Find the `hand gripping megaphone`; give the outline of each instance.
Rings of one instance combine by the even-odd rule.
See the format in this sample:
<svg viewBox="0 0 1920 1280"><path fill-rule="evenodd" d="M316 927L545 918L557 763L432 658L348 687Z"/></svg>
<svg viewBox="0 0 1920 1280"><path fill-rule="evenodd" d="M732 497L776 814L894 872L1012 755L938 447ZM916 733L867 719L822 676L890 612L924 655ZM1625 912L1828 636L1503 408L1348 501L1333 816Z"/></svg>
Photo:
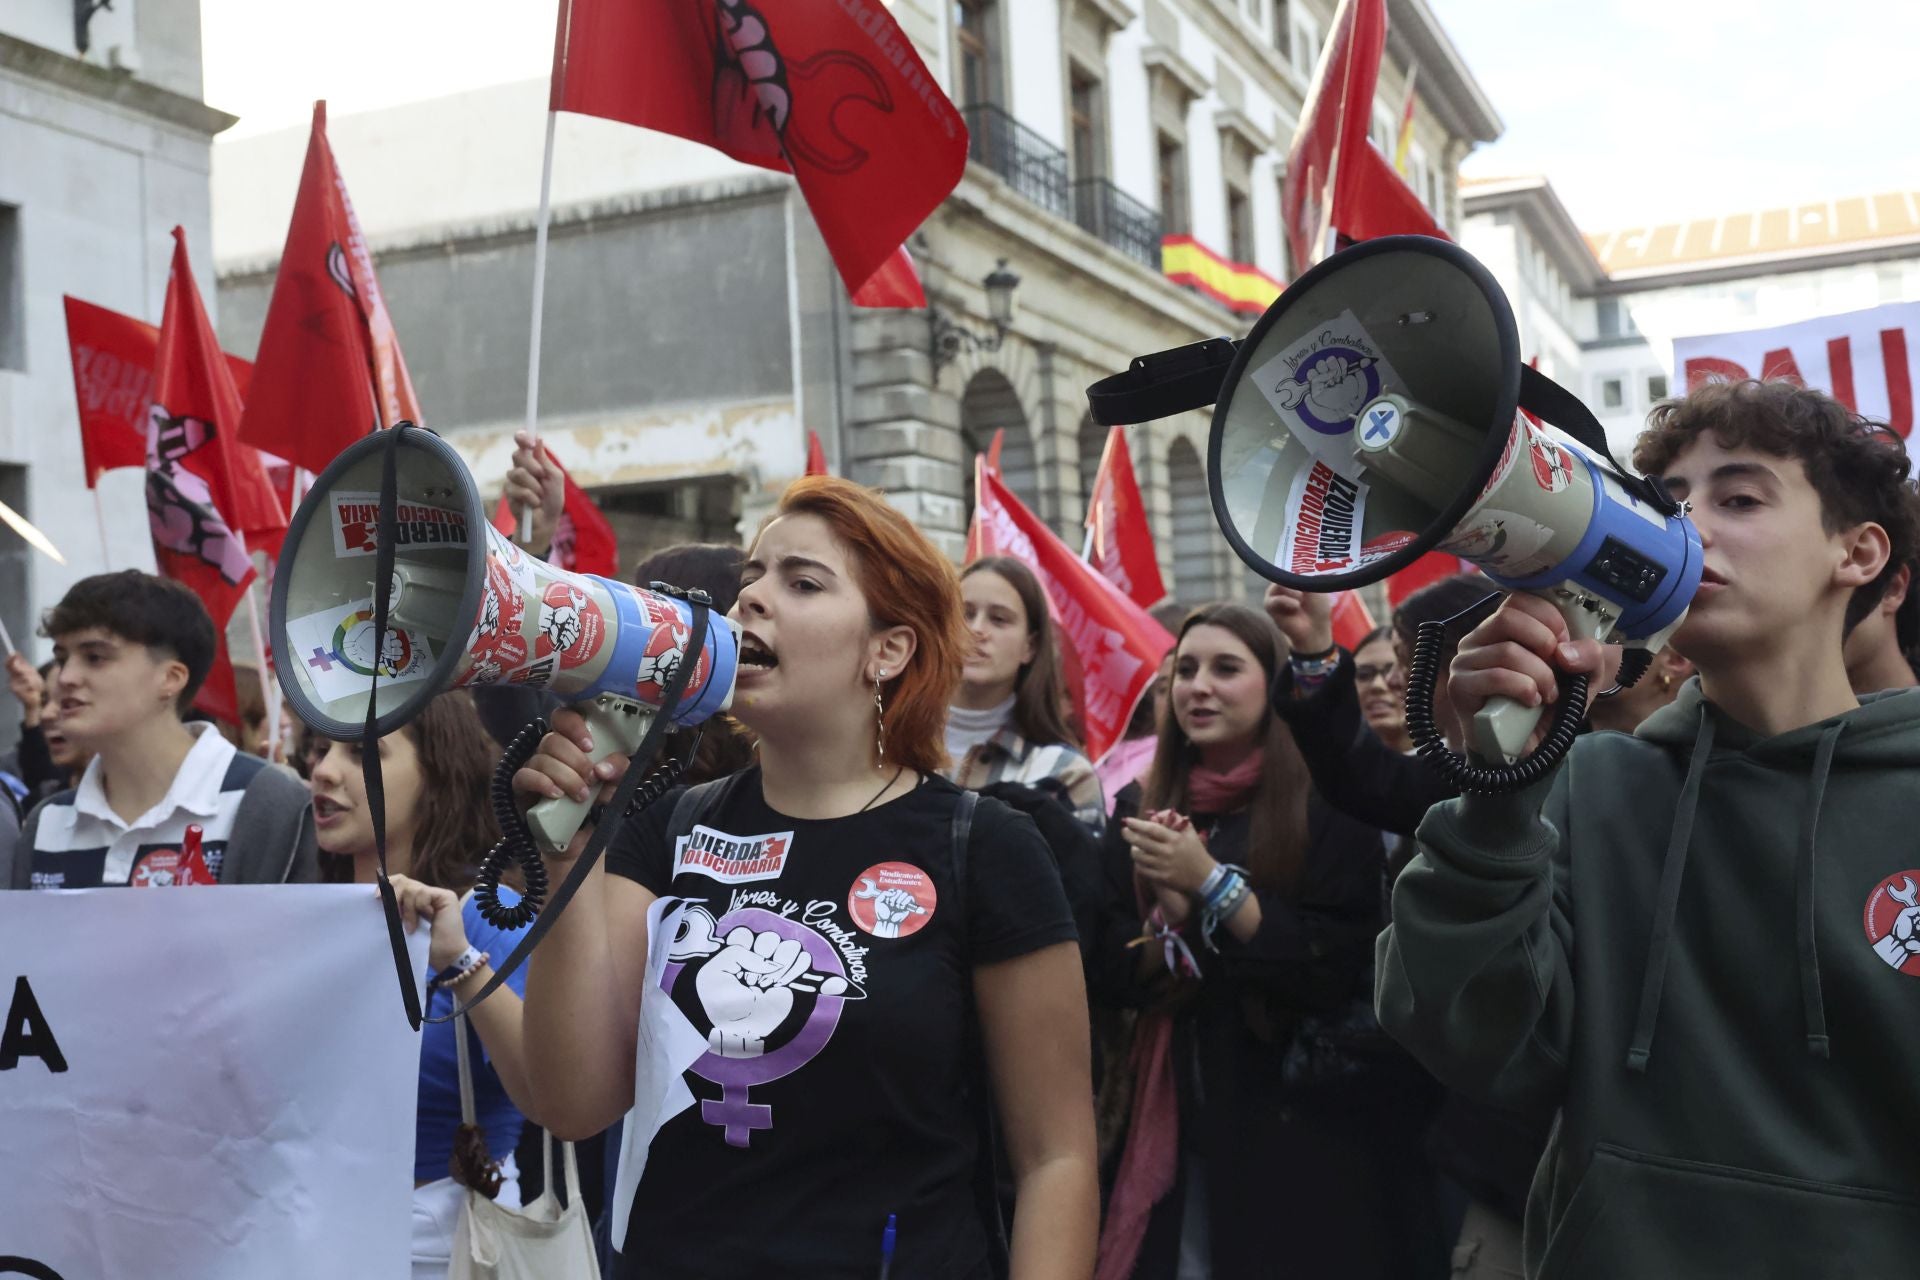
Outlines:
<svg viewBox="0 0 1920 1280"><path fill-rule="evenodd" d="M343 741L382 736L407 723L435 696L452 689L505 684L541 687L585 707L596 761L616 752L632 756L664 731L663 709L673 724L693 725L730 706L736 668L738 631L703 600L565 571L524 553L487 523L473 478L456 452L432 432L403 424L350 445L317 479L289 523L273 584L269 626L282 690L300 719L323 736ZM525 829L539 853L563 850L589 813L589 804L563 797L536 802L524 815ZM546 882L535 850L515 848L529 883L522 907L506 912L479 894L491 920L516 926L538 914ZM509 749L495 780L493 801L512 845L520 823L504 780L531 754L537 734L524 733ZM498 850L488 857L481 887L498 886ZM671 779L648 778L643 795L661 791ZM383 488L389 488L391 520L382 519Z"/></svg>
<svg viewBox="0 0 1920 1280"><path fill-rule="evenodd" d="M1537 593L1559 606L1573 634L1630 646L1620 683L1631 684L1683 619L1702 576L1702 554L1696 529L1659 482L1635 476L1612 459L1602 428L1577 398L1521 362L1511 306L1490 273L1466 251L1439 239L1403 235L1364 242L1326 258L1284 291L1240 343L1220 339L1135 360L1131 369L1090 387L1089 402L1098 423L1133 422L1213 403L1207 476L1216 520L1235 553L1264 578L1292 587L1325 593L1381 580L1434 549L1474 562L1500 588ZM1408 724L1418 747L1470 791L1505 790L1543 775L1570 745L1586 707L1586 677L1568 678L1546 741L1530 757L1520 758L1543 713L1508 699L1491 700L1467 728L1470 751L1493 767L1473 766L1447 750L1434 729L1431 705L1444 623L1423 630L1408 683Z"/></svg>

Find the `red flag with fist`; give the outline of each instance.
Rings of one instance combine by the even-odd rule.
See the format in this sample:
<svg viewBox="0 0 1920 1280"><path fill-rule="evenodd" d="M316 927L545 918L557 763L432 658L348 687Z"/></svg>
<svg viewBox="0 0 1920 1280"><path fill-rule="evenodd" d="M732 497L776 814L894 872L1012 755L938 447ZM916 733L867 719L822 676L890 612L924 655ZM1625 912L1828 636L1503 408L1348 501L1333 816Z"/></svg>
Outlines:
<svg viewBox="0 0 1920 1280"><path fill-rule="evenodd" d="M863 305L924 306L911 263L900 250L905 240L956 186L967 162L967 127L881 0L853 0L757 7L740 0L562 0L551 84L550 108L613 119L709 145L748 165L793 173L850 295Z"/></svg>
<svg viewBox="0 0 1920 1280"><path fill-rule="evenodd" d="M205 604L216 626L216 660L196 704L221 720L237 721L237 697L225 637L226 625L255 571L242 535L253 535L264 550L276 546L288 523L256 452L233 444L242 405L225 358L217 343L190 270L183 229L174 229L174 255L154 367L155 375L146 433L147 501L158 571L189 587Z"/></svg>
<svg viewBox="0 0 1920 1280"><path fill-rule="evenodd" d="M999 474L976 459L977 505L975 515L977 550L970 548L969 557L1007 555L1031 567L1047 594L1067 666L1077 666L1080 678L1076 696L1088 756L1097 763L1121 740L1135 707L1155 678L1161 658L1174 646L1174 638L1120 589L1085 563L1007 489Z"/></svg>

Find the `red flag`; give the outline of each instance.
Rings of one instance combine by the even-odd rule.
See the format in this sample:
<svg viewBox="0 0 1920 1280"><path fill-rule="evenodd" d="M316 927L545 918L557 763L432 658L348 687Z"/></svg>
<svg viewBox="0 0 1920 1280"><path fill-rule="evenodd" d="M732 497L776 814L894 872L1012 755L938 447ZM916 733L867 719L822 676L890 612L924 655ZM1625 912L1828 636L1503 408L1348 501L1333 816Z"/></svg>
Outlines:
<svg viewBox="0 0 1920 1280"><path fill-rule="evenodd" d="M1047 593L1065 658L1080 668L1079 704L1088 755L1097 763L1121 739L1138 700L1144 696L1174 638L1114 584L1088 566L1009 491L998 475L976 460L977 504L975 515L980 555L1009 555L1032 568Z"/></svg>
<svg viewBox="0 0 1920 1280"><path fill-rule="evenodd" d="M1295 270L1300 273L1332 251L1335 232L1355 241L1402 233L1444 236L1413 192L1368 140L1381 57L1385 47L1387 20L1385 0L1343 0L1336 13L1289 150L1282 194L1282 217Z"/></svg>
<svg viewBox="0 0 1920 1280"><path fill-rule="evenodd" d="M239 438L314 472L322 471L342 449L370 432L404 419L421 422L419 408L361 231L326 138L324 102L316 102L304 169L256 358L259 375L248 403Z"/></svg>
<svg viewBox="0 0 1920 1280"><path fill-rule="evenodd" d="M817 475L825 476L831 474L822 444L816 432L809 430L805 474L810 476Z"/></svg>
<svg viewBox="0 0 1920 1280"><path fill-rule="evenodd" d="M985 466L997 475L1000 473L1000 461L1002 449L1004 442L1004 429L996 429L985 456Z"/></svg>
<svg viewBox="0 0 1920 1280"><path fill-rule="evenodd" d="M131 316L68 296L64 300L81 428L87 487L94 488L102 472L125 467L144 467L146 460L147 410L152 400L153 372L160 330ZM225 358L243 403L252 371L251 363L229 354Z"/></svg>
<svg viewBox="0 0 1920 1280"><path fill-rule="evenodd" d="M923 288L915 266L907 249L903 244L886 263L867 280L852 297L855 306L874 309L889 308L909 309L924 308L927 304Z"/></svg>
<svg viewBox="0 0 1920 1280"><path fill-rule="evenodd" d="M1472 566L1454 555L1442 552L1429 552L1416 560L1411 566L1394 574L1387 579L1387 595L1390 603L1396 608L1412 593L1442 578L1471 570Z"/></svg>
<svg viewBox="0 0 1920 1280"><path fill-rule="evenodd" d="M1110 431L1088 501L1086 522L1087 533L1086 560L1142 608L1150 608L1167 595L1159 569L1151 534L1122 426L1114 426Z"/></svg>
<svg viewBox="0 0 1920 1280"><path fill-rule="evenodd" d="M1333 598L1330 617L1335 644L1351 652L1357 650L1364 638L1375 629L1374 619L1358 592L1349 590L1337 593Z"/></svg>
<svg viewBox="0 0 1920 1280"><path fill-rule="evenodd" d="M550 449L543 444L543 448L550 463L561 471L564 482L563 510L556 526L550 557L551 563L562 569L612 578L617 574L618 549L616 535L597 504L573 479ZM516 535L519 521L504 493L491 519L492 525L510 540Z"/></svg>
<svg viewBox="0 0 1920 1280"><path fill-rule="evenodd" d="M155 373L146 440L147 504L159 572L189 587L205 604L216 626L216 661L196 704L219 718L237 721L237 699L225 637L227 624L255 572L241 533L283 533L286 521L256 454L231 448L232 433L240 415L240 399L213 333L191 274L183 230L176 228L174 254L154 366Z"/></svg>
<svg viewBox="0 0 1920 1280"><path fill-rule="evenodd" d="M785 5L764 14L736 0L562 0L549 107L617 120L710 145L746 164L794 174L849 293L857 296L956 185L965 169L969 135L959 115L881 0Z"/></svg>

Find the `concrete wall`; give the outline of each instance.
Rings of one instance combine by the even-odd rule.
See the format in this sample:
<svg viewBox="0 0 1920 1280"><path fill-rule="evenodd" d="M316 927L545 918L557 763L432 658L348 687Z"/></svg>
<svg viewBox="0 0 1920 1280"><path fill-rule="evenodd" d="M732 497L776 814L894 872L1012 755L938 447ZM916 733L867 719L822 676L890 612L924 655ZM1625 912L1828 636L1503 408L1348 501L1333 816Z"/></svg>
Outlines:
<svg viewBox="0 0 1920 1280"><path fill-rule="evenodd" d="M32 634L39 615L78 578L109 568L153 566L140 472L111 472L101 480L99 512L86 487L62 297L68 294L155 322L160 321L174 225L184 225L203 297L214 306L208 174L210 136L231 121L175 88L199 89L197 5L183 0L120 0L117 15L97 15L88 60L75 59L70 5L64 0L18 0L0 8L0 204L12 208L18 310L0 321L16 331L14 367L0 368L0 493L39 526L66 556L65 566L26 550L12 534L0 535L0 617L22 650L43 658L49 647ZM186 33L159 32L145 62L133 46L134 18L183 24ZM100 65L113 47L123 49L123 60L150 65L167 86ZM0 699L0 743L12 737L13 703Z"/></svg>

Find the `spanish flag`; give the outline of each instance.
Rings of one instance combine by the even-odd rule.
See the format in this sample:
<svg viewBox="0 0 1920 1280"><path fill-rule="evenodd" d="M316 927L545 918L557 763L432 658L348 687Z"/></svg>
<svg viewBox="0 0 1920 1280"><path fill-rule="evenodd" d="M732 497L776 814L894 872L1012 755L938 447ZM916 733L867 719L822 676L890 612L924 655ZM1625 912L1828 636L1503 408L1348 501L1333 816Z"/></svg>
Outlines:
<svg viewBox="0 0 1920 1280"><path fill-rule="evenodd" d="M1414 66L1409 69L1405 102L1395 150L1394 163L1397 172L1406 177L1408 170L1408 158L1412 139L1415 108L1415 89L1417 81L1418 67Z"/></svg>

